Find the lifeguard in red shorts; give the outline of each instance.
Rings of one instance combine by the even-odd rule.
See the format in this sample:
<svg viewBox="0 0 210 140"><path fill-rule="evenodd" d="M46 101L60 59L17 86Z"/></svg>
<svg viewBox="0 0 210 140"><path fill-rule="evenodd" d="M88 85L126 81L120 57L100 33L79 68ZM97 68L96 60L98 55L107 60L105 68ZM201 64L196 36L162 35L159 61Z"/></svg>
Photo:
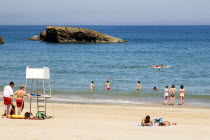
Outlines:
<svg viewBox="0 0 210 140"><path fill-rule="evenodd" d="M17 96L16 103L18 110L18 114L19 116L22 111L24 107L24 100L23 99L25 95L29 96L28 95L25 90L24 92L24 88L25 89L24 85L21 85L19 90L18 90L13 94Z"/></svg>
<svg viewBox="0 0 210 140"><path fill-rule="evenodd" d="M4 87L3 94L4 99L5 111L5 115L10 115L11 110L12 106L11 107L12 101L13 91L12 87L14 87L14 82L10 82L9 85Z"/></svg>

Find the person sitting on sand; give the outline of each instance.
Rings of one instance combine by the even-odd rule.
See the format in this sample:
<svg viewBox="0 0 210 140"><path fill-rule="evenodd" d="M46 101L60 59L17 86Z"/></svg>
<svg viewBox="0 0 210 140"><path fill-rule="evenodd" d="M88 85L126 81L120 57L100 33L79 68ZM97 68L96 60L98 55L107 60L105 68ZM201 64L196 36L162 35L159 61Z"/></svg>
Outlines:
<svg viewBox="0 0 210 140"><path fill-rule="evenodd" d="M184 104L184 100L185 90L183 85L181 85L180 88L180 96L181 104Z"/></svg>
<svg viewBox="0 0 210 140"><path fill-rule="evenodd" d="M149 65L153 68L160 68L158 67L163 68L163 65L161 64L159 65Z"/></svg>
<svg viewBox="0 0 210 140"><path fill-rule="evenodd" d="M105 85L107 90L110 90L111 85L109 81L107 81Z"/></svg>
<svg viewBox="0 0 210 140"><path fill-rule="evenodd" d="M171 123L167 121L164 121L155 126L164 126L177 125L177 123Z"/></svg>
<svg viewBox="0 0 210 140"><path fill-rule="evenodd" d="M137 91L141 90L141 85L139 80L136 86L136 90L139 90Z"/></svg>
<svg viewBox="0 0 210 140"><path fill-rule="evenodd" d="M19 116L22 111L24 107L24 100L23 99L25 95L28 96L29 96L28 92L27 94L26 91L23 90L25 89L24 85L21 85L19 90L18 90L14 93L14 97L16 95L17 96L16 103L18 110L18 114Z"/></svg>
<svg viewBox="0 0 210 140"><path fill-rule="evenodd" d="M155 86L153 89L153 91L159 91L159 88L158 90Z"/></svg>
<svg viewBox="0 0 210 140"><path fill-rule="evenodd" d="M94 81L92 81L89 89L92 90L94 90Z"/></svg>
<svg viewBox="0 0 210 140"><path fill-rule="evenodd" d="M153 124L153 121L150 120L150 116L148 114L146 117L142 119L142 121L141 125L144 126L149 126Z"/></svg>

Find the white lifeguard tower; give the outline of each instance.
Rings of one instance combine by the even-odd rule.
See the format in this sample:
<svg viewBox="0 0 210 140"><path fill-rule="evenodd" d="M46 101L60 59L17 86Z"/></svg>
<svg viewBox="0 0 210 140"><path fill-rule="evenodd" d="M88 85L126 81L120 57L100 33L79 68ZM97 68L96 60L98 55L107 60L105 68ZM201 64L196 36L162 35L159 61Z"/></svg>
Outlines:
<svg viewBox="0 0 210 140"><path fill-rule="evenodd" d="M55 117L53 102L51 91L50 78L50 71L48 67L39 68L35 68L27 66L26 69L26 76L25 91L27 88L27 92L31 94L30 99L30 113L31 111L32 104L31 103L33 99L36 99L37 103L37 113L40 112L44 112L45 116L45 118L47 117L46 102L47 99L50 99L52 104L53 115L51 116Z"/></svg>

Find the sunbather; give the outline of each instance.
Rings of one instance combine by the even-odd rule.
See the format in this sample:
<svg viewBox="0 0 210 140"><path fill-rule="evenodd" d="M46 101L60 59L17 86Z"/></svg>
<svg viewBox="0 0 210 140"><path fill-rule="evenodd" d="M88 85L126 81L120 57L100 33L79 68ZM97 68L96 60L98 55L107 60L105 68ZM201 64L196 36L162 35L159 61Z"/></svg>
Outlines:
<svg viewBox="0 0 210 140"><path fill-rule="evenodd" d="M150 116L148 114L146 117L142 119L142 121L141 125L144 126L148 126L153 125L153 121L150 120Z"/></svg>
<svg viewBox="0 0 210 140"><path fill-rule="evenodd" d="M171 123L167 121L164 121L160 123L156 126L164 126L177 125L177 123Z"/></svg>

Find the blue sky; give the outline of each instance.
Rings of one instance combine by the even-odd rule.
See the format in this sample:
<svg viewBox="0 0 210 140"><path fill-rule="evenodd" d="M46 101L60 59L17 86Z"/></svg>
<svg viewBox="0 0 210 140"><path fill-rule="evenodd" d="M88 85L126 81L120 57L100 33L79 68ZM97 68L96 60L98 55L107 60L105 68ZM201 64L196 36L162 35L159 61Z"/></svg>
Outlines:
<svg viewBox="0 0 210 140"><path fill-rule="evenodd" d="M210 25L210 0L32 0L1 0L0 5L0 25L66 25Z"/></svg>

